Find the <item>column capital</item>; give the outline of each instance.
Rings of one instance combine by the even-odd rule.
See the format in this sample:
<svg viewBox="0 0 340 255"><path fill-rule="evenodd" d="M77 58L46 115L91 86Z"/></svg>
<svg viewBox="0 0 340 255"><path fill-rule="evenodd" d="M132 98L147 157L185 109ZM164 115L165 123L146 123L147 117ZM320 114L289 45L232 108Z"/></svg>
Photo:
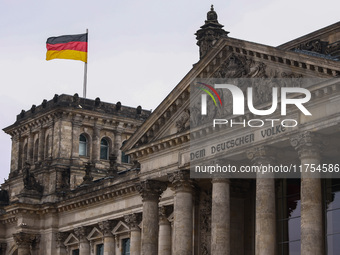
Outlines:
<svg viewBox="0 0 340 255"><path fill-rule="evenodd" d="M194 180L190 178L190 174L189 170L180 170L168 175L168 179L172 184L174 186L172 186L175 191L176 192L180 191L181 192L189 192L191 193L195 187L194 184Z"/></svg>
<svg viewBox="0 0 340 255"><path fill-rule="evenodd" d="M79 240L80 241L86 240L86 238L88 234L88 229L85 227L77 227L79 228L75 228L74 231L75 234Z"/></svg>
<svg viewBox="0 0 340 255"><path fill-rule="evenodd" d="M145 180L147 181L143 181L136 185L136 188L138 192L139 192L143 199L143 201L154 200L154 201L158 201L162 193L166 190L167 186L168 185L164 182L159 181L155 180Z"/></svg>
<svg viewBox="0 0 340 255"><path fill-rule="evenodd" d="M318 134L308 131L303 131L305 132L301 132L294 136L290 139L291 144L294 149L298 151L298 156L299 154L300 159L305 158L319 158L321 150L324 144L322 137Z"/></svg>
<svg viewBox="0 0 340 255"><path fill-rule="evenodd" d="M117 136L121 136L124 130L122 128L118 128L112 132L115 134L113 135Z"/></svg>
<svg viewBox="0 0 340 255"><path fill-rule="evenodd" d="M39 243L40 239L40 235L38 234L28 233L22 232L17 233L13 234L13 237L15 242L18 247L29 247L33 246L37 243Z"/></svg>
<svg viewBox="0 0 340 255"><path fill-rule="evenodd" d="M168 214L170 213L169 210L170 208L164 206L160 206L162 207L159 207L159 224L162 225L169 225L170 223L168 219Z"/></svg>
<svg viewBox="0 0 340 255"><path fill-rule="evenodd" d="M65 247L64 244L64 242L68 235L68 233L62 232L57 232L56 235L57 248L64 247Z"/></svg>
<svg viewBox="0 0 340 255"><path fill-rule="evenodd" d="M75 127L79 127L81 126L83 122L83 119L80 115L76 114L78 115L73 116L72 123L73 126Z"/></svg>
<svg viewBox="0 0 340 255"><path fill-rule="evenodd" d="M133 213L133 214L128 215L124 216L125 223L126 222L129 226L131 231L138 231L140 230L139 225L141 221L141 217L142 218L140 214Z"/></svg>
<svg viewBox="0 0 340 255"><path fill-rule="evenodd" d="M111 229L112 231L113 226L113 222L108 220L104 221L98 223L99 227L102 232L104 237L111 236L112 236Z"/></svg>
<svg viewBox="0 0 340 255"><path fill-rule="evenodd" d="M277 153L275 149L267 146L259 146L250 149L246 151L247 155L247 158L251 160L254 165L254 163L259 164L266 164L270 163L275 160L275 157Z"/></svg>

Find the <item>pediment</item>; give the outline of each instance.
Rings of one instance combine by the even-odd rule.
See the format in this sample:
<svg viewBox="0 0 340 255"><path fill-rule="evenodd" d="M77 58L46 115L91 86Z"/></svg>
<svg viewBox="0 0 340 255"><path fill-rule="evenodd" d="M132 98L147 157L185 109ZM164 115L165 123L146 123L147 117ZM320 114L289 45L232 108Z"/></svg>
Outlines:
<svg viewBox="0 0 340 255"><path fill-rule="evenodd" d="M87 238L89 241L92 240L99 239L103 237L103 235L95 226L91 231L87 237Z"/></svg>
<svg viewBox="0 0 340 255"><path fill-rule="evenodd" d="M128 226L128 225L121 221L118 222L118 223L112 231L112 234L115 235L123 233L129 232L130 230Z"/></svg>
<svg viewBox="0 0 340 255"><path fill-rule="evenodd" d="M340 62L300 53L245 41L232 38L223 38L217 42L212 50L193 67L190 71L163 101L124 146L123 150L133 154L137 157L146 153L151 153L160 149L157 143L163 143L163 139L179 138L188 129L187 116L189 103L190 89L190 84L197 78L288 78L315 77L335 77L340 75Z"/></svg>
<svg viewBox="0 0 340 255"><path fill-rule="evenodd" d="M69 246L79 244L79 239L72 233L70 233L68 237L66 239L64 243L65 246Z"/></svg>

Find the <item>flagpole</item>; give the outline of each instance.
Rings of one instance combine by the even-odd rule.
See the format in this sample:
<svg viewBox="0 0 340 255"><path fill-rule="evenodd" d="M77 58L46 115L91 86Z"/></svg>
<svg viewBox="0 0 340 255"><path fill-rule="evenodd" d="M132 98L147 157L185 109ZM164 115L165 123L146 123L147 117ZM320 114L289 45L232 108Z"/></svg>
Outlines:
<svg viewBox="0 0 340 255"><path fill-rule="evenodd" d="M87 60L84 64L84 77L83 92L83 97L86 98L87 84ZM86 33L88 34L88 29L86 29ZM87 54L88 56L88 51Z"/></svg>

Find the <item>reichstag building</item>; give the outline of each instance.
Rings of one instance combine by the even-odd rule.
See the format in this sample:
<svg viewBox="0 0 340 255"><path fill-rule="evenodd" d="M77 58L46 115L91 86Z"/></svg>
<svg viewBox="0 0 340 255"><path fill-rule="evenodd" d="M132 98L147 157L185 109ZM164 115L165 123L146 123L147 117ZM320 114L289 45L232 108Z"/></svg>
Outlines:
<svg viewBox="0 0 340 255"><path fill-rule="evenodd" d="M340 74L340 22L334 24L275 47L232 38L218 21L217 15L212 5L204 23L196 33L200 59L153 112L114 103L106 103L97 98L93 100L73 95L59 95L21 112L13 124L3 129L12 140L9 177L0 187L0 254L15 255L229 255L340 255L340 181L339 177L340 151L340 82L336 81ZM227 87L216 83L222 79L238 80ZM263 171L243 175L241 170L250 172L256 168ZM294 171L294 175L281 174L285 170ZM249 104L238 102L242 96ZM279 173L266 171L274 167Z"/></svg>

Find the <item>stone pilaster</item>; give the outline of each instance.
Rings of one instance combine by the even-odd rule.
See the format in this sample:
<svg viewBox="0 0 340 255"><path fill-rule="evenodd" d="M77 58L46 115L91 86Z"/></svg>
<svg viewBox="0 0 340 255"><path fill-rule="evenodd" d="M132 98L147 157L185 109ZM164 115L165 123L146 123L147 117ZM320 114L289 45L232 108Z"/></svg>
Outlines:
<svg viewBox="0 0 340 255"><path fill-rule="evenodd" d="M23 159L23 153L24 147L23 149L24 143L24 138L23 140L21 136L19 133L18 142L18 153L17 155L13 155L12 153L12 158L18 156L18 162L17 162L18 164L17 169L13 169L13 170L17 170L18 168L18 170L22 169L24 164ZM15 160L14 161L15 163ZM12 172L12 169L11 170Z"/></svg>
<svg viewBox="0 0 340 255"><path fill-rule="evenodd" d="M108 221L98 222L99 227L103 234L103 237L104 251L103 255L114 255L115 253L115 241L113 236L111 232L113 227L113 226L112 222Z"/></svg>
<svg viewBox="0 0 340 255"><path fill-rule="evenodd" d="M121 163L121 152L120 148L122 145L122 131L120 130L116 130L114 133L115 137L114 146L114 153L117 157L117 162L120 163Z"/></svg>
<svg viewBox="0 0 340 255"><path fill-rule="evenodd" d="M132 214L124 217L125 223L126 221L129 226L130 230L130 254L133 255L140 255L141 247L141 232L139 226L140 221L141 223L141 215L139 214Z"/></svg>
<svg viewBox="0 0 340 255"><path fill-rule="evenodd" d="M30 132L28 137L27 144L27 161L32 165L34 163L33 160L33 153L34 141L34 137L33 133Z"/></svg>
<svg viewBox="0 0 340 255"><path fill-rule="evenodd" d="M275 184L274 175L271 173L257 173L256 178L256 212L255 251L255 255L271 255L276 254L276 223L275 200ZM253 165L275 165L275 160L274 156L275 152L274 149L263 146L257 147L247 151L247 157L251 160Z"/></svg>
<svg viewBox="0 0 340 255"><path fill-rule="evenodd" d="M67 255L66 246L65 248L64 242L68 235L67 233L59 232L57 233L56 234L56 245L57 243L56 247L57 253L55 254L62 255Z"/></svg>
<svg viewBox="0 0 340 255"><path fill-rule="evenodd" d="M143 255L158 254L158 233L159 229L158 206L160 196L167 187L166 183L154 180L147 180L142 182L138 185L136 187L142 196L143 206L142 234L142 239L141 254Z"/></svg>
<svg viewBox="0 0 340 255"><path fill-rule="evenodd" d="M301 175L301 255L314 254L324 254L324 249L323 242L324 238L323 231L322 198L321 179L317 178L316 173L312 173L306 169L307 166L313 164L317 167L320 163L320 153L322 142L320 136L311 132L306 131L291 138L291 144L298 152L299 157L301 161L302 170Z"/></svg>
<svg viewBox="0 0 340 255"><path fill-rule="evenodd" d="M43 128L42 127L39 133L39 137L38 152L38 162L41 162L44 158L44 148L45 138L45 134L46 130Z"/></svg>
<svg viewBox="0 0 340 255"><path fill-rule="evenodd" d="M74 232L77 237L79 241L79 253L82 255L89 255L91 254L90 245L87 239L88 230L84 227L80 227L75 229L74 228Z"/></svg>
<svg viewBox="0 0 340 255"><path fill-rule="evenodd" d="M211 236L211 255L217 255L221 254L228 255L230 254L230 183L229 179L221 178L216 178L212 180L212 201Z"/></svg>
<svg viewBox="0 0 340 255"><path fill-rule="evenodd" d="M171 234L171 225L167 217L166 207L160 207L159 210L159 242L158 249L159 255L171 255L171 245L172 241Z"/></svg>
<svg viewBox="0 0 340 255"><path fill-rule="evenodd" d="M80 116L75 116L72 122L72 152L71 158L76 162L79 157L79 144L80 128L82 124L82 120L81 120ZM89 153L89 151L86 152Z"/></svg>
<svg viewBox="0 0 340 255"><path fill-rule="evenodd" d="M11 172L18 170L21 166L19 162L20 160L20 140L18 135L15 135L11 137L12 141L11 156Z"/></svg>
<svg viewBox="0 0 340 255"><path fill-rule="evenodd" d="M54 121L51 121L48 126L48 129L46 130L50 130L48 137L48 142L47 140L48 147L46 147L45 155L45 159L46 158L51 160L53 158L54 142Z"/></svg>
<svg viewBox="0 0 340 255"><path fill-rule="evenodd" d="M169 175L169 180L172 184L175 192L174 201L174 228L173 232L175 239L174 254L188 255L192 255L193 241L193 194L194 184L190 177L189 171L181 170Z"/></svg>
<svg viewBox="0 0 340 255"><path fill-rule="evenodd" d="M92 161L95 163L100 161L100 132L102 128L100 125L96 124L94 126L92 142Z"/></svg>
<svg viewBox="0 0 340 255"><path fill-rule="evenodd" d="M20 232L20 233L13 234L13 237L16 244L18 248L18 255L31 255L31 249L33 249L39 243L40 239L40 235L31 233Z"/></svg>

